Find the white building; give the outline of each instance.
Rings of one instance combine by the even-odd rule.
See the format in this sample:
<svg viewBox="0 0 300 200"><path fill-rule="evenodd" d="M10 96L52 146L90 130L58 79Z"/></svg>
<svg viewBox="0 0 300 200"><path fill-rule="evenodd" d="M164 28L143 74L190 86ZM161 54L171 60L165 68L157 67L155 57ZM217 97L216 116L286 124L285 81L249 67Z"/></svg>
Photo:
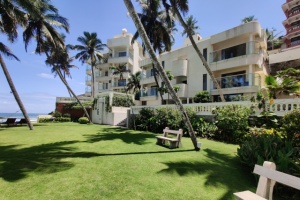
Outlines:
<svg viewBox="0 0 300 200"><path fill-rule="evenodd" d="M221 86L225 98L229 101L235 96L240 95L249 98L257 93L264 84L264 79L267 73L267 67L265 63L266 57L266 37L265 32L257 21L253 21L211 36L211 37L202 39L199 35L194 37L197 45L205 58L206 58L211 70ZM190 103L193 97L200 91L206 90L210 92L213 101L219 101L218 93L216 88L213 84L203 64L188 39L186 39L183 46L177 49L158 55L160 61L165 70L169 70L174 77L171 83L175 86L179 86L179 90L177 94L183 103ZM145 59L140 62L140 66L143 72L143 77L141 83L144 89L141 93L141 105L161 105L161 99L156 86L151 59ZM164 103L168 103L168 94L163 94ZM160 88L162 85L161 79L157 77Z"/></svg>

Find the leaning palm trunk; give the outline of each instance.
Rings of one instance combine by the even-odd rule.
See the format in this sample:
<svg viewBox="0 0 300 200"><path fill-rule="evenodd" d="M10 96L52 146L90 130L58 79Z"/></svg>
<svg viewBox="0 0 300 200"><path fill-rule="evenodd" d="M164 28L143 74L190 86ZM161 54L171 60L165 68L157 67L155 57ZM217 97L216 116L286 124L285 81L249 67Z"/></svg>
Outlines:
<svg viewBox="0 0 300 200"><path fill-rule="evenodd" d="M154 64L152 62L152 67L154 71L154 79L156 83L157 87L157 89L159 89L159 85L156 74L157 74L156 71ZM163 102L164 98L163 100L163 93L160 89L159 92L161 98L161 102Z"/></svg>
<svg viewBox="0 0 300 200"><path fill-rule="evenodd" d="M10 75L7 69L5 62L4 62L2 57L0 54L0 63L2 67L4 73L9 85L14 96L18 104L21 111L22 111L23 115L25 118L27 122L28 126L30 130L33 130L33 126L28 115L24 106L22 102L14 85Z"/></svg>
<svg viewBox="0 0 300 200"><path fill-rule="evenodd" d="M197 145L197 139L194 131L189 118L181 102L173 88L163 68L158 60L147 36L144 28L132 4L131 0L124 0L124 2L130 15L133 20L133 21L146 48L160 76L165 83L168 90L168 91L176 104L178 108L181 112L184 120L187 126L189 134L191 138L193 144L196 151L199 151L200 149Z"/></svg>
<svg viewBox="0 0 300 200"><path fill-rule="evenodd" d="M70 92L74 98L75 98L80 105L84 111L85 115L88 117L89 121L89 123L93 123L92 122L88 113L86 109L82 104L78 98L70 87L69 85L63 76L61 72L58 68L54 66L55 68L56 73L57 73L61 80L65 85L67 88L68 92Z"/></svg>
<svg viewBox="0 0 300 200"><path fill-rule="evenodd" d="M176 6L174 1L170 1L172 5L173 10L174 8L175 13L184 29L185 29L189 38L191 42L193 47L201 60L208 73L213 81L214 84L217 88L219 94L222 101L222 102L226 102L219 84L213 74L207 62L197 46L192 35L190 30L183 19L179 11Z"/></svg>

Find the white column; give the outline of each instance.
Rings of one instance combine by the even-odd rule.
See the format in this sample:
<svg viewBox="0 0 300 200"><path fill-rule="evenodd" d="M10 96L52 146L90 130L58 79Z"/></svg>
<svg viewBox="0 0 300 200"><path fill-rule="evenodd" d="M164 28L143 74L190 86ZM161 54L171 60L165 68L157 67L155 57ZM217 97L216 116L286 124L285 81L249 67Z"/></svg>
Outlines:
<svg viewBox="0 0 300 200"><path fill-rule="evenodd" d="M249 48L249 52L247 53L251 54L254 53L253 48L254 50L253 45L253 36L254 35L250 34L249 39L249 46L248 44Z"/></svg>
<svg viewBox="0 0 300 200"><path fill-rule="evenodd" d="M253 76L254 78L253 71L253 65L251 64L250 63L248 73L249 75L248 80L249 78L248 82L249 80L249 86L252 86L253 84Z"/></svg>

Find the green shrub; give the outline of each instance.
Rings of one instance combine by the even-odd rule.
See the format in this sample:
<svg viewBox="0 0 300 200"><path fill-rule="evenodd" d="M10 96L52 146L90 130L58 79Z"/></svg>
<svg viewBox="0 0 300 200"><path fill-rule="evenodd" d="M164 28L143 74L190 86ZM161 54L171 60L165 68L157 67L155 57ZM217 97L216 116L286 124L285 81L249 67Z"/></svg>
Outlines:
<svg viewBox="0 0 300 200"><path fill-rule="evenodd" d="M245 135L247 134L248 130L248 119L251 113L250 109L244 106L238 105L228 105L221 108L219 108L215 111L216 115L216 123L215 123L218 128L218 130L214 137L214 139L228 142L233 143L238 143L242 142Z"/></svg>
<svg viewBox="0 0 300 200"><path fill-rule="evenodd" d="M57 117L59 118L54 118L54 120L52 121L57 122L71 122L71 118L67 117Z"/></svg>
<svg viewBox="0 0 300 200"><path fill-rule="evenodd" d="M65 115L64 113L62 117L66 118L70 118L72 116L68 113L65 113Z"/></svg>
<svg viewBox="0 0 300 200"><path fill-rule="evenodd" d="M297 155L297 149L293 147L291 142L285 140L281 137L279 132L277 132L273 129L254 128L250 130L250 135L247 140L244 141L237 150L237 154L240 159L242 163L248 166L249 170L253 170L255 164L262 165L264 161L270 161L275 163L278 170L286 173L295 175L299 176L300 174L299 158Z"/></svg>
<svg viewBox="0 0 300 200"><path fill-rule="evenodd" d="M78 122L81 124L88 124L89 122L88 118L86 117L82 117L78 119Z"/></svg>
<svg viewBox="0 0 300 200"><path fill-rule="evenodd" d="M60 112L56 111L53 113L53 117L62 117L62 114Z"/></svg>
<svg viewBox="0 0 300 200"><path fill-rule="evenodd" d="M292 142L294 146L299 147L300 149L300 110L298 109L299 110L294 110L291 112L285 115L282 120L282 126L286 134L287 140Z"/></svg>
<svg viewBox="0 0 300 200"><path fill-rule="evenodd" d="M39 118L38 121L38 123L46 123L53 122L54 118Z"/></svg>
<svg viewBox="0 0 300 200"><path fill-rule="evenodd" d="M195 103L203 103L210 102L210 96L209 92L205 90L206 91L201 91L197 93L196 94L194 98L193 99Z"/></svg>

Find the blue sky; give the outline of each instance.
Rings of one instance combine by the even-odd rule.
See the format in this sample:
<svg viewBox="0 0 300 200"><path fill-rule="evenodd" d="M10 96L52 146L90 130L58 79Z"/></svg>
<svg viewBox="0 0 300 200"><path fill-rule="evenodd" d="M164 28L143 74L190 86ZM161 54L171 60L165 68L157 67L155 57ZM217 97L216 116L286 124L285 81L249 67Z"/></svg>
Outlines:
<svg viewBox="0 0 300 200"><path fill-rule="evenodd" d="M14 53L20 60L20 62L11 60L4 58L9 71L19 94L26 108L27 112L32 113L49 113L55 109L55 97L69 97L67 90L58 77L54 77L49 67L44 64L45 57L33 54L34 44L33 41L26 52L22 38L22 29L20 29L20 36L17 42L13 44L9 44L3 36L0 36L1 41L11 48ZM285 0L226 0L212 0L208 1L194 0L189 0L190 11L187 15L192 15L198 20L199 31L200 35L205 38L217 33L221 32L239 25L244 17L253 15L260 23L262 27L270 29L274 27L280 35L285 35L285 30L281 22L286 18L280 6L286 2ZM126 28L129 33L134 33L136 29L130 17L127 16L127 10L122 0L52 0L53 4L59 9L60 14L68 19L70 24L70 32L67 36L66 41L69 44L77 44L77 38L83 34L83 31L93 32L97 32L99 38L105 43L115 35L120 34L122 29ZM16 112L20 110L12 94L1 68L0 73L0 112ZM79 69L71 69L72 79L68 79L69 84L77 95L85 93L85 70L86 66L77 61L73 62ZM181 35L182 28L178 25L178 31L175 35L176 42L174 48L181 46L183 43L183 39ZM71 52L72 56L77 52Z"/></svg>

